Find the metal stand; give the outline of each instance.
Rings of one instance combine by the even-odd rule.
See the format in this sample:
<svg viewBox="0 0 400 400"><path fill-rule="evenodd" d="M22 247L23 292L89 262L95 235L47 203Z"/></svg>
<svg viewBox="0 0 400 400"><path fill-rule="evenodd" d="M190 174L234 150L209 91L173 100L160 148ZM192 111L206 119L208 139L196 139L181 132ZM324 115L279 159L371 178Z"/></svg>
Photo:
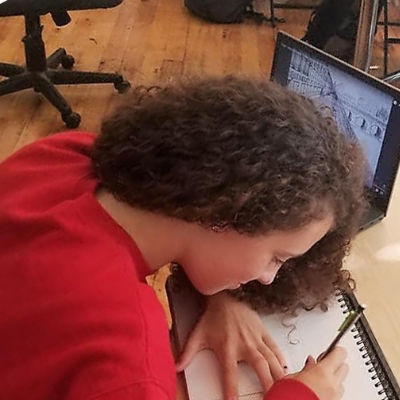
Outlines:
<svg viewBox="0 0 400 400"><path fill-rule="evenodd" d="M358 27L354 58L353 65L362 70L368 72L370 67L371 57L377 19L379 6L379 0L362 0L361 4L359 25Z"/></svg>
<svg viewBox="0 0 400 400"><path fill-rule="evenodd" d="M388 15L388 0L384 1L384 2L384 20L383 24L384 28L384 73L383 80L388 83L392 83L400 79L400 71L396 71L388 74L388 60L389 44L400 44L400 38L390 38L388 32L389 25L400 26L400 22L389 22Z"/></svg>
<svg viewBox="0 0 400 400"><path fill-rule="evenodd" d="M275 27L277 22L278 23L283 23L287 21L283 18L276 18L275 15L275 9L283 9L304 10L313 10L317 7L316 6L308 5L302 5L280 4L275 4L274 0L270 0L270 21L272 26Z"/></svg>

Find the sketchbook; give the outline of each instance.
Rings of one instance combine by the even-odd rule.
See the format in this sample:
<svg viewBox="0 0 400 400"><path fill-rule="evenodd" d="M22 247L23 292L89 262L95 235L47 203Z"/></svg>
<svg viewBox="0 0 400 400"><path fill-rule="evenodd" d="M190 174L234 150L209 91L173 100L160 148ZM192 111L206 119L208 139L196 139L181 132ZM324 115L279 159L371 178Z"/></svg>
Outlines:
<svg viewBox="0 0 400 400"><path fill-rule="evenodd" d="M271 315L261 315L263 322L285 356L290 372L302 370L308 354L316 357L326 349L336 334L347 313L356 308L358 304L354 294L339 293L332 301L327 312L317 309L310 311L300 311L296 317L289 317L277 314ZM349 374L344 384L345 388L344 400L400 400L400 392L399 387L369 326L364 315L343 339L340 345L348 351ZM192 363L184 372L187 395L189 400L224 400L218 362L213 352L209 350L203 350L197 354ZM172 286L170 280L167 284L167 293L171 310L173 324L172 329L174 344L179 352L182 350L187 337L199 317L201 310L197 295L191 291L190 287L177 287L176 281ZM239 363L239 400L261 400L263 396L262 388L255 373L245 363Z"/></svg>

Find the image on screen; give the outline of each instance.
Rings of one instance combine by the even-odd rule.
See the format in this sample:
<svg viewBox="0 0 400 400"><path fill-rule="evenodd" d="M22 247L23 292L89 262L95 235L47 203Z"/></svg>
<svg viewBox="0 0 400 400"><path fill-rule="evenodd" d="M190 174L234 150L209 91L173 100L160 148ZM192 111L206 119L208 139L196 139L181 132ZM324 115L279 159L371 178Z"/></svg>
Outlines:
<svg viewBox="0 0 400 400"><path fill-rule="evenodd" d="M332 66L328 66L321 62L296 51L292 49L286 85L292 90L298 92L311 99L318 105L318 103L329 107L340 130L362 146L368 162L368 178L366 184L371 188L377 166L393 102L392 97L372 87Z"/></svg>

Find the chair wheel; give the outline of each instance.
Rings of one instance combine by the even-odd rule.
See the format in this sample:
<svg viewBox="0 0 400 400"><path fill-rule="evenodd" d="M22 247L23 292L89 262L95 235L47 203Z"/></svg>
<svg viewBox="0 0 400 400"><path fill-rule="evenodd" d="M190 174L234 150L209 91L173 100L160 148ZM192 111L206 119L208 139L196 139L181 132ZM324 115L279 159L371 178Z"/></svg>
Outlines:
<svg viewBox="0 0 400 400"><path fill-rule="evenodd" d="M62 118L68 128L72 129L76 129L80 124L81 120L81 116L78 114L74 112L71 113L65 116L62 116Z"/></svg>
<svg viewBox="0 0 400 400"><path fill-rule="evenodd" d="M66 54L68 55L63 56L61 60L61 64L63 68L67 70L71 70L73 67L75 63L75 60L73 56Z"/></svg>
<svg viewBox="0 0 400 400"><path fill-rule="evenodd" d="M123 93L124 93L131 88L131 84L127 81L126 80L122 80L122 81L115 83L114 86L117 91L122 94Z"/></svg>

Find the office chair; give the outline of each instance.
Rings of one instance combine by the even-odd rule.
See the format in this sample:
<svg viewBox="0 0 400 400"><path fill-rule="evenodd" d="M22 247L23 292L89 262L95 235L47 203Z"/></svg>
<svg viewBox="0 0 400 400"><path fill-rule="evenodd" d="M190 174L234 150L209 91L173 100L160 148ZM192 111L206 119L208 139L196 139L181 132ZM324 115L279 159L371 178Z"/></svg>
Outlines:
<svg viewBox="0 0 400 400"><path fill-rule="evenodd" d="M25 36L22 40L24 45L26 65L22 66L0 62L0 76L8 78L0 82L0 96L32 88L37 92L42 93L54 107L60 111L62 119L68 128L74 129L78 127L82 117L72 110L70 106L58 90L56 85L113 83L118 92L122 93L130 88L130 84L120 74L91 72L72 71L75 60L62 47L46 58L45 45L42 38L42 27L40 21L41 16L50 13L56 25L61 26L67 25L71 20L67 11L78 10L88 10L102 8L110 8L121 4L123 0L8 0L0 5L0 17L13 16L25 16ZM62 68L58 68L61 64Z"/></svg>

